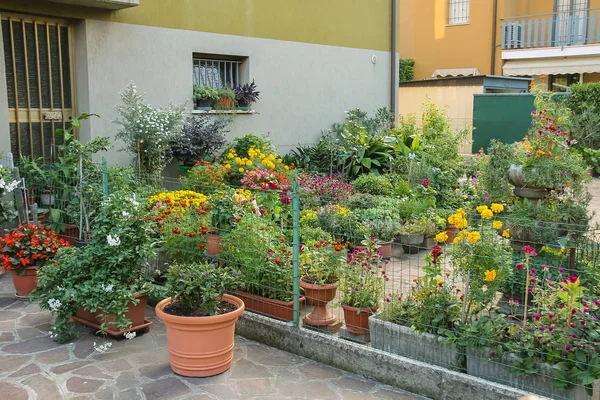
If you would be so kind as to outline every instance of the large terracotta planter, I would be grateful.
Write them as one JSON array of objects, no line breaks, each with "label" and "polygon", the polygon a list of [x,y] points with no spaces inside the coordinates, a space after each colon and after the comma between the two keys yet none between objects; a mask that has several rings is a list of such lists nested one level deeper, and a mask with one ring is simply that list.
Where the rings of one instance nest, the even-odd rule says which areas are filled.
[{"label": "large terracotta planter", "polygon": [[207,236],[208,245],[207,248],[207,255],[213,257],[217,255],[221,249],[221,238],[219,235],[212,233],[208,233]]},{"label": "large terracotta planter", "polygon": [[363,308],[353,307],[346,305],[342,304],[346,326],[346,330],[350,333],[356,335],[366,335],[369,331],[369,316],[373,314],[376,311],[371,308]]},{"label": "large terracotta planter", "polygon": [[326,326],[336,322],[336,318],[327,308],[328,303],[335,298],[336,292],[339,285],[337,284],[314,284],[306,282],[302,278],[300,281],[300,285],[304,290],[305,297],[314,305],[313,311],[305,316],[303,320],[305,324],[313,326]]},{"label": "large terracotta planter", "polygon": [[12,270],[11,271],[14,286],[16,290],[16,295],[19,297],[27,297],[33,290],[37,288],[37,267],[26,267],[24,275],[17,275],[16,271]]},{"label": "large terracotta planter", "polygon": [[148,328],[153,323],[150,321],[145,319],[145,312],[148,299],[148,295],[146,294],[136,293],[134,297],[140,301],[136,304],[129,303],[129,310],[124,314],[132,322],[132,327],[122,331],[116,326],[116,325],[109,323],[115,319],[115,315],[109,315],[103,317],[99,315],[105,313],[101,310],[97,310],[96,312],[91,312],[80,308],[75,316],[70,317],[75,321],[87,326],[100,329],[103,322],[107,322],[108,323],[104,331],[111,336],[118,337],[130,332],[134,332]]},{"label": "large terracotta planter", "polygon": [[217,375],[229,369],[233,358],[235,323],[246,307],[240,298],[225,294],[223,299],[238,307],[235,311],[221,315],[201,317],[186,317],[173,315],[165,313],[163,309],[172,302],[171,298],[164,299],[157,304],[156,311],[157,317],[163,321],[166,327],[169,358],[172,370],[177,374],[189,377],[205,377]]},{"label": "large terracotta planter", "polygon": [[382,258],[386,259],[390,259],[392,256],[392,241],[388,241],[390,242],[381,242],[379,247],[378,248],[380,251]]},{"label": "large terracotta planter", "polygon": [[446,241],[444,242],[447,244],[452,244],[454,240],[459,233],[459,229],[453,224],[448,224],[445,231],[448,237]]},{"label": "large terracotta planter", "polygon": [[[272,317],[278,319],[289,321],[293,321],[293,301],[288,302],[279,300],[271,299],[264,297],[237,290],[236,295],[243,300],[247,310]],[[300,304],[299,311],[302,311],[302,306],[305,300],[305,297],[300,297]]]}]

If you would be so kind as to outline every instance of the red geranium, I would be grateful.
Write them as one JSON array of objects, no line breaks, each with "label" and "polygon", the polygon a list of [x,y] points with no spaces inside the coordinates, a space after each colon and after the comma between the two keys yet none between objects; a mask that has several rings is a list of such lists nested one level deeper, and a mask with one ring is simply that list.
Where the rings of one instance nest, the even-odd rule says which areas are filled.
[{"label": "red geranium", "polygon": [[11,231],[5,230],[4,235],[0,240],[0,247],[2,251],[0,258],[0,262],[5,270],[14,270],[18,274],[22,274],[27,267],[42,267],[51,260],[61,247],[70,245],[66,241],[58,237],[55,232],[32,224],[20,225]]}]

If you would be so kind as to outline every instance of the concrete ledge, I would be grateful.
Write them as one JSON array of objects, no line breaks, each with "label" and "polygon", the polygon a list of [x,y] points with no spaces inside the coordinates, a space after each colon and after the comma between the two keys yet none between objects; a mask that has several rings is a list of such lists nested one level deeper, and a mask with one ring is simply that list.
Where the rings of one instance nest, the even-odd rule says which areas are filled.
[{"label": "concrete ledge", "polygon": [[113,10],[117,10],[132,7],[139,6],[139,0],[50,0],[48,1],[59,3],[64,3],[83,6]]},{"label": "concrete ledge", "polygon": [[310,330],[293,328],[292,324],[247,312],[241,316],[236,325],[236,333],[249,339],[315,360],[319,362],[367,377],[434,400],[461,400],[466,399],[489,400],[515,400],[527,394],[523,391],[406,358],[394,355],[347,341],[334,338],[329,335]]}]

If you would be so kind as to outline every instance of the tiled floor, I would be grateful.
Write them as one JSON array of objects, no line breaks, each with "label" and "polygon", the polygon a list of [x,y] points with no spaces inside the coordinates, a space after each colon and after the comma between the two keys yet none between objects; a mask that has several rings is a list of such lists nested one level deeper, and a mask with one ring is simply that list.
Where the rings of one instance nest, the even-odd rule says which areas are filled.
[{"label": "tiled floor", "polygon": [[389,399],[414,400],[422,398],[292,354],[237,337],[233,364],[230,370],[218,376],[209,378],[186,378],[175,375],[169,368],[164,325],[155,317],[152,309],[147,308],[147,317],[153,321],[150,331],[131,340],[110,340],[113,344],[109,351],[102,353],[95,352],[92,343],[104,341],[93,334],[93,330],[82,327],[80,338],[71,344],[59,345],[51,340],[48,333],[52,319],[51,314],[40,311],[38,306],[15,299],[10,274],[4,274],[0,279],[0,399],[12,400],[97,399],[226,399]]}]

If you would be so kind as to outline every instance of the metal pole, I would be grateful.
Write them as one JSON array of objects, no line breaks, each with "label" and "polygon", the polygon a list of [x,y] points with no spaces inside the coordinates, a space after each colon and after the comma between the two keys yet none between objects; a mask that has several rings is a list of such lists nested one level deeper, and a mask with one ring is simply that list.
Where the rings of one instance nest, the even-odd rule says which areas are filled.
[{"label": "metal pole", "polygon": [[79,231],[78,239],[81,241],[83,237],[83,216],[84,212],[83,195],[83,174],[82,161],[82,157],[80,154],[79,159],[79,193],[80,207],[79,226],[78,233]]},{"label": "metal pole", "polygon": [[102,173],[102,180],[103,196],[103,200],[107,201],[108,195],[108,184],[107,169],[107,165],[106,161],[104,157],[102,157],[101,165]]},{"label": "metal pole", "polygon": [[461,323],[464,324],[466,319],[466,307],[468,294],[469,290],[470,280],[470,271],[467,273],[464,291],[463,296],[463,300],[461,318]]},{"label": "metal pole", "polygon": [[300,216],[300,206],[297,180],[294,180],[293,185],[293,211],[292,215],[293,219],[293,313],[293,326],[297,328],[299,325],[299,300],[300,296],[299,277],[299,264],[300,242],[299,228],[300,228],[299,220]]},{"label": "metal pole", "polygon": [[397,121],[397,116],[396,103],[398,95],[398,85],[396,84],[398,77],[399,79],[398,72],[399,65],[396,59],[397,39],[396,40],[397,30],[397,0],[391,0],[391,43],[390,56],[391,60],[390,65],[390,111],[394,117],[394,121]]}]

